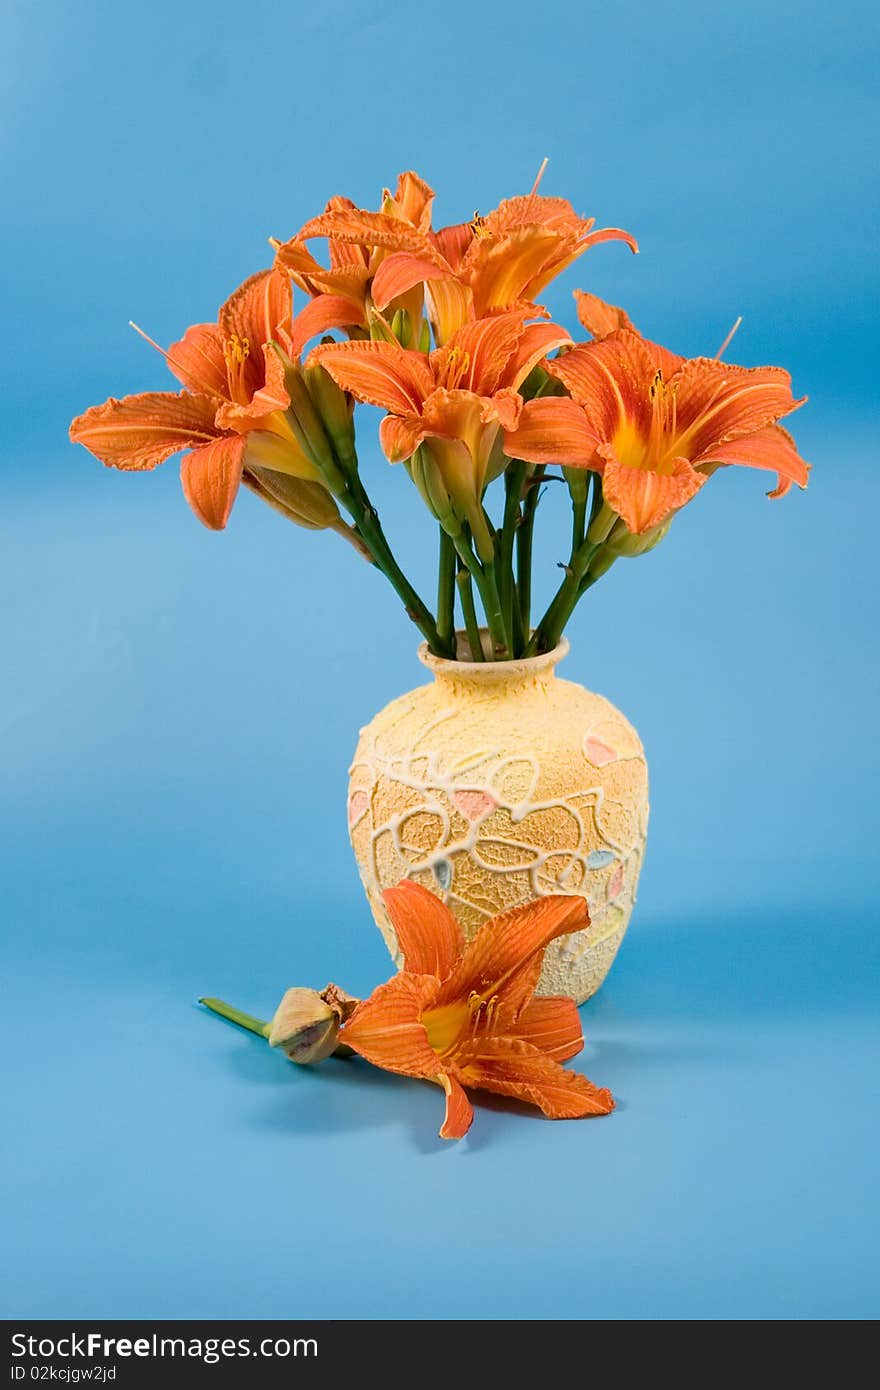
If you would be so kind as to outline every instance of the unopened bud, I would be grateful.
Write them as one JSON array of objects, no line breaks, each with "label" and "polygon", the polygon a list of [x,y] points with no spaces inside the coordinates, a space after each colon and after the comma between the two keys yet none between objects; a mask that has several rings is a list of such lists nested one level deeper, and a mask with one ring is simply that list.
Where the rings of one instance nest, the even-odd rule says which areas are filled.
[{"label": "unopened bud", "polygon": [[587,538],[591,545],[599,544],[605,541],[615,525],[619,520],[618,514],[610,507],[608,503],[604,501],[588,527]]},{"label": "unopened bud", "polygon": [[272,346],[281,360],[284,370],[284,386],[291,402],[286,413],[292,429],[302,449],[312,459],[324,478],[330,491],[336,496],[345,491],[345,480],[339,468],[321,418],[311,398],[300,363],[290,358],[278,344],[273,342]]},{"label": "unopened bud", "polygon": [[321,992],[306,988],[294,987],[286,992],[272,1020],[268,1037],[270,1046],[282,1048],[290,1060],[302,1065],[311,1064],[324,1060],[337,1050],[339,1029],[355,1010],[358,1001],[337,986],[330,984]]},{"label": "unopened bud", "polygon": [[390,326],[379,312],[371,308],[368,311],[369,333],[371,341],[390,342],[398,346],[397,340]]},{"label": "unopened bud", "polygon": [[620,519],[611,532],[606,543],[607,547],[615,556],[626,557],[636,557],[647,553],[660,543],[667,533],[672,520],[671,516],[645,533],[637,534],[631,533]]},{"label": "unopened bud", "polygon": [[250,464],[248,471],[253,477],[260,493],[269,495],[265,500],[277,502],[290,519],[306,529],[318,530],[334,528],[341,523],[341,516],[334,500],[324,485]]},{"label": "unopened bud", "polygon": [[303,369],[309,393],[336,454],[337,459],[347,473],[356,471],[357,465],[353,419],[353,399],[341,389],[322,365],[317,363]]},{"label": "unopened bud", "polygon": [[428,447],[420,446],[409,461],[407,467],[411,477],[424,501],[443,529],[452,537],[461,534],[461,522],[453,506],[452,500],[445,486],[441,472]]},{"label": "unopened bud", "polygon": [[392,333],[400,345],[408,348],[410,340],[410,320],[409,315],[405,309],[400,308],[395,311],[392,320]]}]

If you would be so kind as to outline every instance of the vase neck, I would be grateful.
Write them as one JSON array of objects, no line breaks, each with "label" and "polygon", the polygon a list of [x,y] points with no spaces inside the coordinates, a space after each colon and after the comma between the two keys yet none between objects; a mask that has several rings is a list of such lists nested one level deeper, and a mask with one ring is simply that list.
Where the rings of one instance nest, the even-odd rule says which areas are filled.
[{"label": "vase neck", "polygon": [[475,662],[471,660],[451,660],[434,656],[424,643],[419,649],[419,658],[434,675],[435,683],[457,697],[472,698],[491,691],[496,694],[519,695],[528,690],[547,688],[555,679],[555,667],[569,652],[568,640],[563,639],[552,652],[518,660]]}]

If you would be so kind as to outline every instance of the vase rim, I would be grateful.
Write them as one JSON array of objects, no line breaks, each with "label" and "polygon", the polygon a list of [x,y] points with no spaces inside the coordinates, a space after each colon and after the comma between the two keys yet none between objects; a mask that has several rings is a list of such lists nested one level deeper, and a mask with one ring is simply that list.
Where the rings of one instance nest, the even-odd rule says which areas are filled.
[{"label": "vase rim", "polygon": [[[419,660],[436,676],[446,676],[478,682],[489,680],[495,681],[530,677],[552,669],[569,654],[570,648],[568,640],[563,636],[556,647],[550,651],[533,656],[508,660],[476,662],[469,658],[455,659],[440,657],[430,652],[427,642],[421,643],[417,652]],[[464,651],[468,650],[466,633],[456,631],[457,650]],[[486,630],[481,628],[481,637],[487,638]]]}]

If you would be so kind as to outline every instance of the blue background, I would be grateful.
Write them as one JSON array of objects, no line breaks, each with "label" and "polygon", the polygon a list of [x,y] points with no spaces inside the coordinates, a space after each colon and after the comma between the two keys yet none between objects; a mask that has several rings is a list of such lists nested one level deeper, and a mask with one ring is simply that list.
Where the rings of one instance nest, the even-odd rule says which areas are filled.
[{"label": "blue background", "polygon": [[[3,6],[2,217],[4,407],[2,805],[8,1222],[2,1308],[7,1316],[134,1317],[866,1318],[877,1315],[876,1077],[878,678],[875,575],[880,487],[870,409],[876,374],[875,6],[744,1],[736,6],[449,3],[429,15],[410,4],[261,5],[51,1]],[[224,537],[201,530],[182,502],[174,462],[150,476],[110,473],[65,439],[70,416],[107,395],[167,385],[163,364],[125,325],[132,316],[162,341],[212,314],[229,289],[267,261],[265,235],[289,235],[338,190],[375,207],[381,185],[414,166],[437,186],[439,221],[455,220],[528,187],[543,155],[552,156],[544,189],[640,236],[640,258],[613,244],[593,250],[546,298],[572,324],[570,289],[579,284],[627,305],[643,331],[686,353],[714,351],[737,312],[745,315],[732,360],[785,363],[812,401],[793,423],[815,470],[809,492],[768,504],[761,474],[729,469],[714,479],[650,558],[620,564],[575,616],[565,674],[603,691],[632,716],[649,750],[653,809],[649,853],[633,928],[606,988],[583,1011],[588,1046],[578,1064],[620,1098],[612,1119],[558,1125],[482,1107],[466,1143],[442,1145],[438,1092],[355,1065],[301,1072],[193,1005],[207,991],[268,1014],[286,985],[336,979],[363,993],[388,974],[389,961],[365,908],[344,830],[345,779],[357,729],[392,696],[422,680],[413,634],[390,592],[336,541],[295,531],[244,495]],[[369,443],[364,466],[400,555],[427,590],[428,524],[415,497]],[[543,593],[563,546],[564,509],[551,498],[540,532]]]}]

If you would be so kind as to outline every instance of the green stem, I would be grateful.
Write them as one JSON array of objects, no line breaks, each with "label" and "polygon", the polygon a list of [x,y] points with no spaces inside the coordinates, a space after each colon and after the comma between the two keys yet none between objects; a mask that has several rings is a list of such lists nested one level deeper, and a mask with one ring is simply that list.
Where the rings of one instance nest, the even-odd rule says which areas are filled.
[{"label": "green stem", "polygon": [[473,662],[484,662],[485,658],[475,606],[471,576],[468,569],[460,567],[457,576],[458,591],[471,655]]},{"label": "green stem", "polygon": [[200,998],[198,1002],[214,1013],[247,1030],[257,1035],[268,1039],[271,1028],[271,1024],[237,1009],[225,1002],[216,998],[206,997]]},{"label": "green stem", "polygon": [[530,634],[533,535],[536,511],[540,496],[541,479],[544,473],[544,465],[539,465],[534,468],[524,500],[522,519],[516,535],[517,551],[517,588],[522,627],[526,635]]},{"label": "green stem", "polygon": [[592,559],[586,575],[582,581],[578,597],[606,574],[619,557],[610,550],[607,545],[603,545]]},{"label": "green stem", "polygon": [[407,614],[423,634],[432,652],[443,657],[452,655],[451,640],[444,644],[440,637],[432,614],[401,570],[384,535],[379,518],[359,478],[355,477],[337,499],[346,509],[379,568],[392,585],[403,603]]},{"label": "green stem", "polygon": [[585,493],[583,498],[572,499],[572,556],[576,553],[584,541],[586,531],[587,497]]},{"label": "green stem", "polygon": [[523,626],[522,617],[519,603],[516,597],[516,590],[514,586],[514,601],[511,608],[510,621],[511,625],[510,629],[513,644],[512,653],[515,659],[524,656],[527,643],[527,635]]},{"label": "green stem", "polygon": [[495,655],[501,660],[508,654],[508,644],[505,631],[493,565],[481,566],[462,531],[454,539],[455,546],[460,558],[476,585],[485,611],[487,624],[491,638]]},{"label": "green stem", "polygon": [[493,637],[496,657],[500,659],[510,658],[512,654],[512,644],[511,635],[506,622],[497,581],[496,563],[483,564],[483,586],[480,592],[486,613],[488,626]]},{"label": "green stem", "polygon": [[442,527],[439,530],[439,562],[437,612],[437,635],[444,648],[451,648],[454,641],[454,614],[455,592],[456,554],[452,539]]},{"label": "green stem", "polygon": [[526,652],[530,655],[552,650],[558,643],[564,628],[580,596],[580,586],[587,572],[590,562],[601,546],[601,542],[595,543],[586,540],[572,557],[565,569],[565,577],[542,618]]},{"label": "green stem", "polygon": [[589,519],[587,527],[588,532],[593,524],[603,504],[604,499],[602,482],[602,478],[597,474],[593,474],[593,488]]},{"label": "green stem", "polygon": [[505,508],[500,543],[500,571],[502,604],[506,627],[513,637],[513,656],[520,655],[521,646],[517,639],[517,634],[522,631],[522,620],[519,606],[513,562],[516,534],[521,521],[520,500],[528,465],[521,460],[514,460],[509,466],[505,475]]}]

